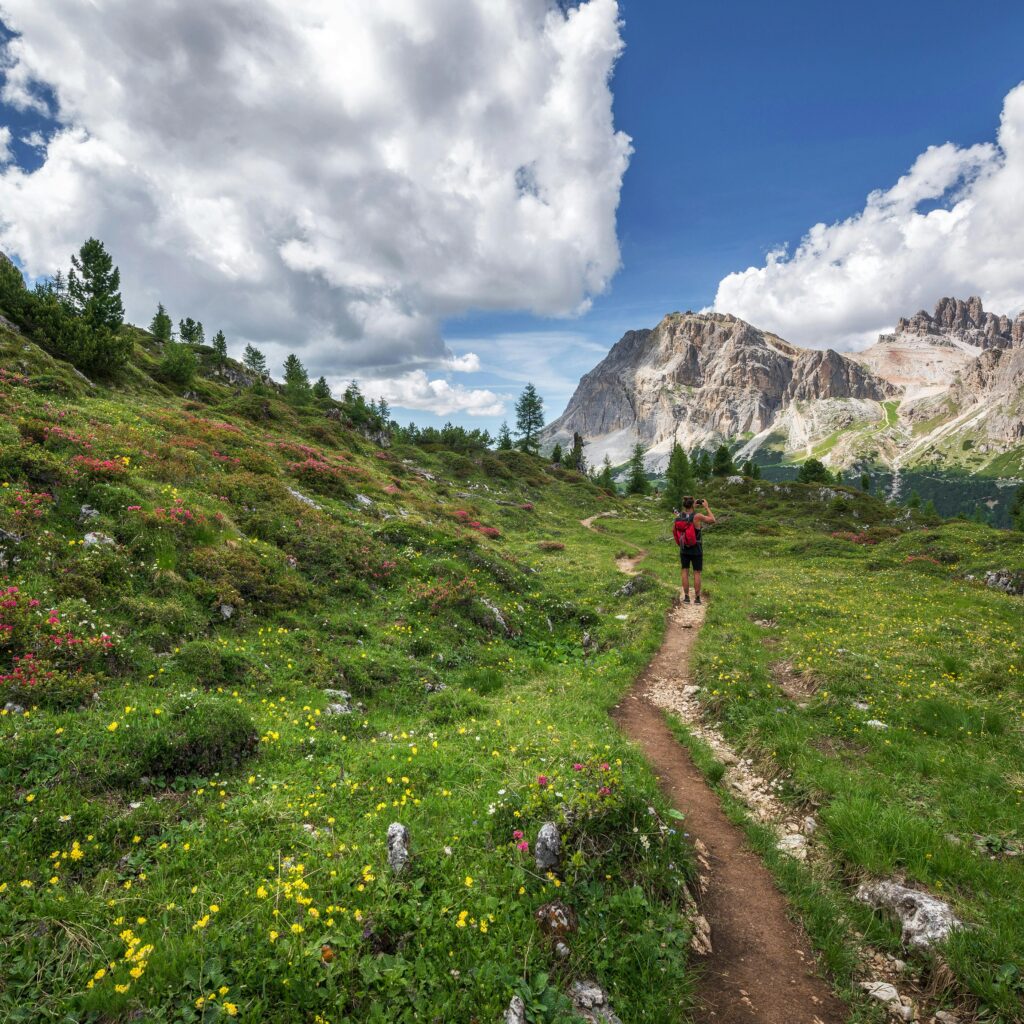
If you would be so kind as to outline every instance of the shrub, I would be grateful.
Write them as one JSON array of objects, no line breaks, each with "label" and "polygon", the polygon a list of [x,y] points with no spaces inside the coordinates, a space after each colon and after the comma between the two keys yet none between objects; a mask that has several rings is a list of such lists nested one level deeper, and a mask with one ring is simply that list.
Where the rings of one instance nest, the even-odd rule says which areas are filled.
[{"label": "shrub", "polygon": [[163,786],[179,776],[204,775],[232,768],[254,753],[258,743],[257,730],[251,717],[233,701],[195,691],[175,698],[160,716],[153,715],[110,733],[93,771],[95,780],[102,785],[123,787],[135,785],[147,777],[156,785]]},{"label": "shrub", "polygon": [[96,679],[92,674],[77,672],[68,672],[46,667],[38,662],[32,654],[14,658],[14,666],[9,673],[0,673],[0,699],[28,707],[37,706],[54,710],[62,710],[81,707],[89,703],[97,689]]},{"label": "shrub", "polygon": [[210,604],[248,604],[265,609],[295,607],[310,594],[308,585],[295,573],[286,568],[280,554],[255,551],[251,549],[225,545],[217,548],[207,547],[196,549],[189,554],[187,564],[194,575],[197,589],[208,597]]},{"label": "shrub", "polygon": [[195,640],[184,645],[174,659],[175,667],[189,678],[190,682],[209,687],[238,681],[245,675],[246,665],[244,658],[234,652],[224,649],[215,642],[208,640]]},{"label": "shrub", "polygon": [[192,382],[198,369],[198,362],[195,350],[191,345],[181,343],[171,342],[166,345],[163,357],[159,366],[159,374],[162,379],[170,383],[186,386]]}]

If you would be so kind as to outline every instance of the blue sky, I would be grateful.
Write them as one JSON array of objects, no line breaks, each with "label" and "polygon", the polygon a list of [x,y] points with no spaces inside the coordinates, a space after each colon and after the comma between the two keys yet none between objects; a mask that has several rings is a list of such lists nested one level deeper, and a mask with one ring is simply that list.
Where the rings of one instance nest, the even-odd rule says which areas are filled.
[{"label": "blue sky", "polygon": [[[654,326],[666,312],[710,306],[719,281],[730,272],[762,263],[768,250],[782,243],[795,244],[813,223],[838,221],[860,210],[869,191],[891,185],[929,145],[952,141],[962,146],[993,139],[1004,95],[1024,78],[1024,60],[1009,40],[1024,38],[1024,4],[860,0],[857,4],[721,2],[692,3],[633,0],[623,4],[625,49],[613,79],[616,125],[633,138],[634,152],[623,186],[618,225],[623,267],[589,313],[569,323],[522,316],[470,316],[446,323],[445,335],[456,349],[467,339],[538,331],[544,352],[554,349],[556,332],[572,334],[554,360],[559,380],[579,378],[626,330]],[[569,396],[549,388],[550,413],[558,413]],[[511,390],[495,375],[479,374],[478,381],[498,391]],[[502,342],[515,349],[514,336]]]},{"label": "blue sky", "polygon": [[[950,209],[1003,160],[995,144],[1003,104],[1023,78],[1024,4],[943,0],[836,4],[620,0],[622,56],[613,0],[587,0],[588,31],[565,36],[520,13],[545,0],[423,0],[416,37],[434,41],[391,57],[397,30],[389,14],[325,0],[317,23],[330,45],[324,67],[306,66],[302,93],[295,92],[292,24],[272,25],[273,0],[253,0],[251,18],[224,0],[171,0],[145,18],[133,0],[50,0],[0,0],[0,10],[33,51],[8,55],[7,102],[0,102],[0,130],[10,129],[10,162],[0,169],[0,245],[41,271],[87,234],[100,233],[122,265],[129,315],[142,322],[157,298],[226,332],[235,348],[254,339],[276,363],[292,349],[335,383],[354,375],[386,385],[413,375],[414,393],[454,387],[454,413],[394,409],[399,419],[497,427],[526,379],[538,385],[553,419],[580,378],[627,329],[653,326],[667,311],[707,308],[727,275],[760,266],[779,245],[795,247],[814,224],[856,219],[855,242],[823,250],[733,291],[742,316],[806,344],[852,347],[948,290],[975,290],[1004,313],[1024,303],[1017,236],[992,239],[1000,270],[973,233],[960,266],[938,266],[944,236],[911,258],[882,236],[894,224],[911,229],[930,208]],[[450,153],[479,149],[503,173],[531,146],[553,159],[530,165],[550,208],[578,214],[578,238],[533,219],[517,234],[503,199],[480,198],[475,221],[436,188],[437,174],[417,176],[417,161],[444,165]],[[886,200],[881,218],[869,217],[868,193],[893,187],[927,149],[953,142],[916,176],[913,201]],[[850,279],[849,303],[866,314],[843,311],[846,266],[865,252],[879,252],[889,296],[873,304],[870,281]],[[361,178],[348,170],[371,152],[387,152],[389,174],[404,146],[411,155],[401,190],[379,191],[380,167]],[[1024,194],[1021,159],[1016,156],[981,201],[998,212],[1007,195]],[[337,76],[335,46],[365,31],[355,42],[382,65]],[[610,278],[585,315],[572,317],[473,309],[563,311]],[[585,68],[554,112],[541,106],[566,71]],[[607,103],[633,147],[624,177],[614,171],[624,147],[606,122]],[[823,262],[834,270],[829,297],[804,317]],[[514,28],[521,79],[492,75],[509,49]],[[337,111],[364,102],[380,119],[338,120]],[[324,152],[334,141],[347,176],[330,179]],[[490,96],[484,118],[467,115],[466,96]],[[48,152],[22,140],[66,129]],[[790,326],[760,312],[789,304],[795,309]],[[260,65],[243,81],[236,70],[255,52]],[[488,234],[493,224],[512,224],[508,241]],[[611,217],[617,197],[618,273]],[[487,392],[508,401],[502,417]],[[610,99],[603,82],[614,62]]]}]

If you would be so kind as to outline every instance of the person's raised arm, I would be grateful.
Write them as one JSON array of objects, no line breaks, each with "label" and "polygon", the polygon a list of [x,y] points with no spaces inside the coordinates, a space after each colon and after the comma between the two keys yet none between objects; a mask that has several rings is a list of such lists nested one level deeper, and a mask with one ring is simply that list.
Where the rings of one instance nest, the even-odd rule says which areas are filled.
[{"label": "person's raised arm", "polygon": [[700,521],[703,524],[716,524],[716,518],[709,508],[707,500],[703,498],[702,503],[704,511],[697,514],[696,519]]}]

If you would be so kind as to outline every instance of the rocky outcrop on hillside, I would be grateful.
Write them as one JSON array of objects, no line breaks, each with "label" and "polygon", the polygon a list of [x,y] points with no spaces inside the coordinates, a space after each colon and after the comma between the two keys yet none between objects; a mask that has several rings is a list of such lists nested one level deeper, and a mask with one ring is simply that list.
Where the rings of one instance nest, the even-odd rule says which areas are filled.
[{"label": "rocky outcrop on hillside", "polygon": [[596,368],[583,377],[564,414],[545,430],[545,442],[567,444],[577,431],[590,442],[589,455],[592,462],[608,454],[613,462],[623,462],[637,440],[651,451],[650,464],[657,468],[665,461],[675,440],[688,448],[717,445],[721,440],[764,432],[791,403],[830,400],[882,400],[898,390],[837,351],[806,351],[729,314],[688,312],[667,315],[654,330],[628,331]]},{"label": "rocky outcrop on hillside", "polygon": [[981,348],[997,348],[1011,346],[1015,333],[1018,343],[1024,335],[1024,313],[1018,315],[1015,321],[1004,315],[998,315],[984,311],[980,297],[973,296],[965,301],[950,297],[939,299],[932,317],[923,309],[909,318],[899,318],[894,335],[884,336],[881,340],[897,338],[901,335],[910,334],[934,338],[939,342],[951,343],[956,341]]}]

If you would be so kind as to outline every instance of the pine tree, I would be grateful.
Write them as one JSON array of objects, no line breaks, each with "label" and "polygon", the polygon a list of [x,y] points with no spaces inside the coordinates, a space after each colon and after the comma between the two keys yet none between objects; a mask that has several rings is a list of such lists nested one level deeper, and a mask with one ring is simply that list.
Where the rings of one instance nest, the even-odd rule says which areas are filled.
[{"label": "pine tree", "polygon": [[67,283],[69,299],[76,314],[83,320],[90,331],[97,335],[103,333],[116,334],[123,324],[124,311],[120,291],[120,273],[101,241],[91,237],[81,247],[78,254],[71,257],[72,266]]},{"label": "pine tree", "polygon": [[715,451],[712,468],[712,475],[718,477],[725,477],[735,474],[735,467],[728,447],[722,442]]},{"label": "pine tree", "polygon": [[697,458],[693,463],[694,475],[698,481],[706,482],[710,479],[712,472],[712,463],[708,452],[702,449]]},{"label": "pine tree", "polygon": [[251,344],[247,344],[243,356],[243,364],[250,373],[261,379],[267,375],[267,365],[265,355]]},{"label": "pine tree", "polygon": [[860,478],[860,487],[863,492],[867,493],[871,493],[872,483],[870,475],[867,471],[862,471]]},{"label": "pine tree", "polygon": [[801,466],[796,479],[801,483],[808,483],[831,484],[833,479],[829,471],[820,460],[812,457],[807,459]]},{"label": "pine tree", "polygon": [[671,510],[678,510],[682,508],[682,502],[684,497],[691,494],[694,488],[694,481],[689,459],[684,449],[676,442],[672,450],[666,474],[666,482],[663,500],[666,507]]},{"label": "pine tree", "polygon": [[567,467],[576,471],[582,474],[587,472],[587,463],[584,451],[584,440],[581,434],[574,432],[573,437],[573,445],[567,457],[566,462]]},{"label": "pine tree", "polygon": [[1016,491],[1013,501],[1010,507],[1010,515],[1011,523],[1016,530],[1020,531],[1024,531],[1024,483]]},{"label": "pine tree", "polygon": [[921,507],[921,499],[919,494],[914,490],[912,490],[907,503],[907,507],[916,509]]},{"label": "pine tree", "polygon": [[762,476],[760,465],[758,463],[751,460],[751,478],[755,480],[760,480]]},{"label": "pine tree", "polygon": [[641,443],[637,442],[632,449],[626,486],[626,494],[637,494],[644,495],[650,492],[650,484],[647,478],[644,464],[645,448]]},{"label": "pine tree", "polygon": [[158,308],[150,324],[150,332],[158,341],[165,344],[170,342],[172,338],[173,324],[171,319],[162,303],[158,303]]},{"label": "pine tree", "polygon": [[205,336],[202,323],[194,320],[190,316],[179,322],[179,335],[182,342],[195,346],[199,346],[205,344]]},{"label": "pine tree", "polygon": [[928,499],[924,504],[922,508],[923,513],[930,518],[940,518],[938,511],[933,499]]},{"label": "pine tree", "polygon": [[561,443],[556,443],[553,448],[551,454],[551,462],[555,465],[561,465],[563,454]]},{"label": "pine tree", "polygon": [[496,446],[497,450],[504,451],[512,450],[513,446],[512,436],[507,422],[503,421],[498,433]]},{"label": "pine tree", "polygon": [[308,373],[303,365],[296,355],[290,353],[283,364],[285,398],[294,405],[303,405],[308,403],[311,397],[311,388]]},{"label": "pine tree", "polygon": [[101,241],[90,237],[72,258],[72,269],[68,274],[66,299],[52,292],[48,302],[35,311],[40,324],[47,322],[47,333],[58,351],[83,370],[114,376],[127,365],[133,346],[131,336],[121,331],[123,323],[123,307],[120,291],[120,274]]},{"label": "pine tree", "polygon": [[312,395],[315,401],[321,405],[325,405],[329,403],[331,399],[331,393],[330,388],[324,376],[320,376],[312,387]]},{"label": "pine tree", "polygon": [[528,383],[515,404],[517,445],[522,451],[536,455],[539,445],[539,433],[543,426],[543,401],[532,383]]},{"label": "pine tree", "polygon": [[226,365],[227,357],[227,345],[226,338],[222,330],[218,330],[212,341],[212,347],[216,357],[218,368],[222,368]]},{"label": "pine tree", "polygon": [[596,483],[603,489],[613,494],[617,494],[617,487],[614,478],[612,465],[609,457],[606,453],[600,473],[596,476]]}]

